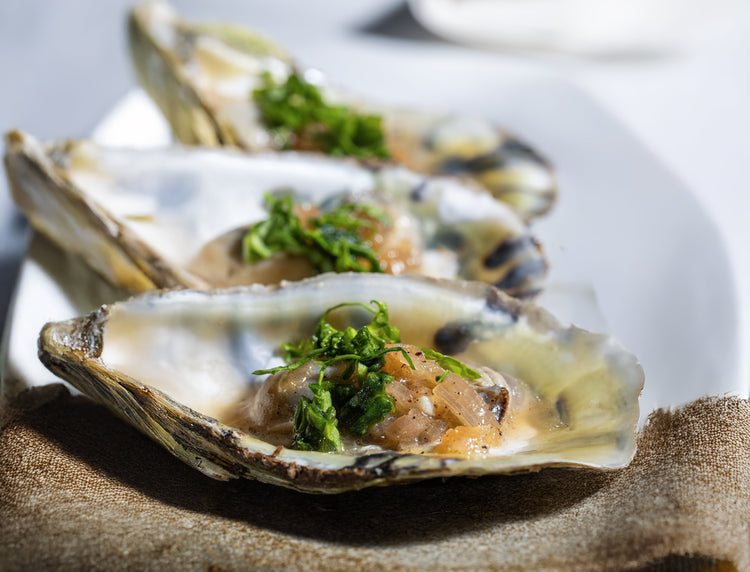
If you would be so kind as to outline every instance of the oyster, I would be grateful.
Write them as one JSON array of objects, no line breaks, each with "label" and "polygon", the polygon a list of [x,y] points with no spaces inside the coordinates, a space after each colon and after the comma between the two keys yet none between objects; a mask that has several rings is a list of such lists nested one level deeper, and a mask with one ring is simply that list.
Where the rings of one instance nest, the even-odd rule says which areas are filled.
[{"label": "oyster", "polygon": [[130,45],[140,81],[162,110],[180,141],[189,144],[237,146],[251,151],[280,149],[281,143],[265,126],[252,96],[253,90],[261,86],[263,74],[267,72],[277,81],[283,81],[293,72],[320,86],[326,100],[355,106],[359,110],[377,114],[383,117],[385,142],[394,160],[417,172],[459,175],[473,179],[509,205],[526,221],[539,216],[550,210],[556,196],[556,183],[550,164],[535,151],[508,132],[498,129],[485,120],[413,110],[398,110],[367,105],[325,84],[321,72],[299,68],[285,50],[249,30],[229,25],[192,25],[182,21],[165,2],[146,2],[133,9],[129,24]]},{"label": "oyster", "polygon": [[263,198],[267,191],[289,194],[318,208],[348,200],[382,206],[391,215],[393,231],[382,241],[386,266],[393,272],[407,271],[442,277],[487,281],[515,296],[530,296],[539,291],[547,267],[539,246],[520,219],[509,208],[482,191],[448,178],[427,178],[394,166],[366,166],[316,155],[290,152],[250,155],[226,149],[176,148],[142,151],[104,148],[84,141],[45,145],[18,131],[8,134],[5,161],[13,197],[32,225],[66,249],[79,255],[106,280],[134,292],[167,287],[207,288],[298,279],[315,273],[303,260],[278,257],[252,265],[245,264],[238,248],[249,226],[268,217]]},{"label": "oyster", "polygon": [[[639,396],[644,374],[635,357],[607,336],[559,325],[545,310],[516,301],[487,284],[376,274],[328,274],[276,287],[263,286],[241,287],[212,292],[187,290],[148,293],[104,307],[88,316],[44,326],[39,341],[39,358],[50,369],[151,437],[180,459],[214,479],[246,477],[307,492],[332,493],[436,477],[524,472],[547,466],[572,466],[611,469],[625,466],[634,455]],[[502,443],[485,454],[474,456],[401,453],[372,446],[347,454],[297,450],[271,443],[234,425],[238,404],[266,377],[252,372],[278,363],[278,344],[307,336],[325,310],[344,301],[366,303],[374,299],[383,301],[404,342],[426,347],[511,375],[519,382],[510,392],[502,425]],[[362,325],[362,316],[353,310],[337,317],[345,325]]]}]

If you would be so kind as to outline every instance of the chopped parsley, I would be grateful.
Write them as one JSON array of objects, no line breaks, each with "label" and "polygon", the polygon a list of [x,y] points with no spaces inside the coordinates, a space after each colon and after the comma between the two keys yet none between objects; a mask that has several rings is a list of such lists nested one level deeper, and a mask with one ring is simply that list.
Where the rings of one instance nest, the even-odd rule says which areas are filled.
[{"label": "chopped parsley", "polygon": [[[400,343],[400,333],[397,327],[390,324],[386,304],[372,299],[370,305],[359,303],[344,303],[329,308],[319,320],[312,336],[297,343],[283,343],[282,348],[287,365],[252,372],[256,375],[270,374],[297,369],[312,360],[321,366],[317,382],[309,384],[313,398],[301,397],[295,412],[293,427],[293,446],[299,449],[334,452],[342,450],[340,428],[357,437],[363,437],[373,425],[382,421],[396,408],[393,398],[387,394],[384,387],[395,378],[382,370],[385,364],[386,354],[390,352],[401,352],[410,367],[415,369],[412,359],[403,347],[386,345]],[[341,307],[361,307],[373,315],[370,323],[358,329],[350,327],[338,331],[328,320],[328,316]],[[478,378],[480,374],[455,359],[430,349],[421,348],[427,358],[435,361],[447,370],[440,381],[451,371],[472,379]],[[341,378],[345,383],[334,383],[325,378],[327,367],[339,362],[347,362]]]},{"label": "chopped parsley", "polygon": [[276,197],[266,193],[265,198],[269,211],[269,217],[253,226],[244,237],[242,243],[243,260],[250,264],[269,257],[278,252],[283,252],[305,257],[318,273],[329,272],[383,272],[375,252],[365,239],[368,234],[374,232],[376,223],[390,224],[390,220],[384,212],[371,205],[344,204],[315,218],[310,218],[304,226],[294,211],[292,198],[288,196]]},{"label": "chopped parsley", "polygon": [[426,358],[435,362],[446,371],[440,376],[436,378],[436,382],[442,382],[447,376],[451,372],[466,379],[479,379],[482,375],[475,370],[467,366],[452,356],[448,356],[430,348],[420,347]]},{"label": "chopped parsley", "polygon": [[329,386],[333,384],[321,383],[310,384],[310,388],[313,394],[312,400],[303,396],[298,404],[294,418],[294,445],[298,448],[304,450],[314,450],[326,452],[338,452],[342,447],[340,434],[337,427],[336,410],[333,404]]},{"label": "chopped parsley", "polygon": [[353,156],[361,158],[386,158],[390,155],[385,147],[381,116],[358,113],[345,105],[328,105],[318,87],[306,81],[295,73],[291,73],[284,83],[276,83],[267,71],[263,76],[263,86],[253,91],[252,97],[258,106],[263,122],[281,142],[283,148],[314,149],[336,156]]}]

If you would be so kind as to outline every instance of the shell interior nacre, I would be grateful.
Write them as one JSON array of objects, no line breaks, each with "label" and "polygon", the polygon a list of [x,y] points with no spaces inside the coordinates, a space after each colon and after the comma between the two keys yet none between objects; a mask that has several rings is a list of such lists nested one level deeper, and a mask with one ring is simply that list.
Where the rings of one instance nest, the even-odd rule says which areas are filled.
[{"label": "shell interior nacre", "polygon": [[143,2],[132,10],[129,25],[130,47],[140,82],[165,114],[178,140],[186,144],[233,146],[254,151],[282,149],[282,145],[264,123],[261,113],[252,96],[253,91],[263,85],[263,73],[282,83],[293,72],[320,88],[328,101],[383,116],[385,142],[393,159],[408,168],[421,173],[458,175],[473,180],[509,206],[526,222],[550,211],[556,199],[557,186],[552,167],[546,159],[515,136],[480,118],[460,115],[450,115],[370,105],[327,84],[323,75],[318,70],[299,68],[284,50],[250,29],[232,25],[196,25],[185,22],[164,2]]},{"label": "shell interior nacre", "polygon": [[197,288],[220,287],[254,283],[277,283],[283,279],[298,279],[312,274],[312,270],[280,259],[279,263],[246,265],[241,258],[239,247],[242,234],[254,223],[269,217],[263,194],[291,194],[297,201],[322,209],[337,202],[350,201],[380,206],[391,215],[397,270],[450,278],[486,281],[515,296],[532,296],[540,291],[547,267],[541,248],[522,221],[506,205],[478,189],[447,177],[425,177],[396,166],[365,166],[354,162],[292,152],[250,155],[230,150],[180,147],[148,150],[106,148],[83,140],[46,145],[20,132],[9,133],[5,161],[14,199],[33,225],[65,249],[81,255],[95,270],[113,284],[135,291],[177,286]]},{"label": "shell interior nacre", "polygon": [[[40,357],[47,367],[106,405],[189,464],[216,478],[249,477],[309,492],[334,492],[440,476],[514,473],[549,466],[585,466],[611,469],[625,466],[634,454],[639,395],[644,375],[635,357],[608,336],[559,325],[545,310],[513,300],[486,284],[437,280],[414,276],[328,274],[278,287],[248,287],[209,292],[188,290],[149,293],[104,308],[87,317],[45,326],[40,339]],[[445,333],[459,324],[464,339],[454,346],[456,357],[510,374],[521,382],[523,395],[512,396],[502,428],[503,445],[480,457],[401,454],[383,449],[351,455],[305,452],[273,445],[229,425],[242,396],[265,378],[250,373],[278,362],[278,345],[307,335],[324,310],[343,301],[367,303],[374,298],[387,303],[392,324],[400,327],[402,341],[448,351]],[[338,319],[361,325],[362,316],[353,311]]]}]

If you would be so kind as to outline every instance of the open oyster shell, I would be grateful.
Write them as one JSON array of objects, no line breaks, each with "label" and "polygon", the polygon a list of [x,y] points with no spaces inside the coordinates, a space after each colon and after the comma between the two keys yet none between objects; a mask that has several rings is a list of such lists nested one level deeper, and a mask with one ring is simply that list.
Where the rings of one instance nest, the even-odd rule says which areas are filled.
[{"label": "open oyster shell", "polygon": [[[635,357],[607,336],[561,326],[544,310],[516,301],[488,285],[406,276],[347,274],[329,274],[277,287],[254,286],[213,292],[185,290],[154,292],[104,307],[86,317],[45,325],[39,341],[39,358],[50,369],[151,437],[185,462],[215,479],[247,477],[307,492],[331,493],[437,477],[524,472],[547,466],[574,466],[610,469],[626,466],[634,454],[639,395],[644,374]],[[399,327],[403,341],[454,353],[458,358],[511,374],[524,385],[524,395],[511,395],[502,428],[504,445],[485,456],[460,458],[435,455],[401,454],[383,449],[351,455],[300,451],[272,445],[227,424],[235,407],[252,385],[264,379],[250,373],[271,363],[280,343],[307,336],[324,310],[341,302],[368,302],[374,298],[388,304],[391,323]],[[545,407],[524,408],[529,396]],[[446,346],[446,331],[460,337]],[[528,411],[547,411],[546,415],[536,417]],[[360,318],[353,312],[349,317],[355,325]]]},{"label": "open oyster shell", "polygon": [[320,205],[345,198],[383,206],[393,214],[394,227],[402,228],[420,255],[406,271],[447,278],[459,278],[489,282],[515,296],[532,296],[540,290],[547,266],[538,244],[514,212],[484,192],[447,177],[428,178],[395,166],[364,166],[355,162],[293,152],[250,155],[234,150],[178,147],[169,149],[133,150],[104,148],[85,141],[45,144],[17,131],[7,135],[5,164],[13,197],[32,225],[65,249],[82,256],[105,280],[134,292],[167,287],[208,288],[299,279],[314,272],[288,262],[248,265],[242,261],[238,246],[247,227],[268,216],[263,197],[265,192],[291,193],[304,202]]},{"label": "open oyster shell", "polygon": [[129,26],[130,46],[140,81],[162,110],[180,141],[189,144],[236,146],[253,151],[279,149],[280,142],[271,135],[263,124],[251,95],[261,84],[261,74],[269,71],[277,81],[283,81],[293,70],[319,85],[329,100],[348,104],[383,116],[386,144],[396,161],[415,171],[431,174],[449,174],[470,177],[513,208],[526,221],[548,212],[556,199],[556,183],[550,164],[535,151],[508,132],[498,129],[485,120],[463,116],[451,116],[415,110],[380,108],[364,103],[326,84],[319,71],[300,69],[283,49],[250,30],[230,25],[194,25],[184,22],[165,2],[144,2],[132,11]]}]

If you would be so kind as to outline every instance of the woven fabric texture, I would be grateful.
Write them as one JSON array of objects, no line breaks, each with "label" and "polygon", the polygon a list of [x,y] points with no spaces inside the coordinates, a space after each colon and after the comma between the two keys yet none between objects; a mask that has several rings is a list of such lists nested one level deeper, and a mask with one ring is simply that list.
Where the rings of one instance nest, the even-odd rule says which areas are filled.
[{"label": "woven fabric texture", "polygon": [[638,569],[750,570],[750,403],[738,398],[705,398],[675,411],[656,411],[640,435],[638,453],[629,468],[611,472],[551,468],[534,474],[434,481],[329,496],[307,495],[251,481],[217,482],[198,473],[88,399],[72,396],[60,385],[28,391],[6,411],[0,435],[0,570],[236,570],[465,569],[605,570]]}]

